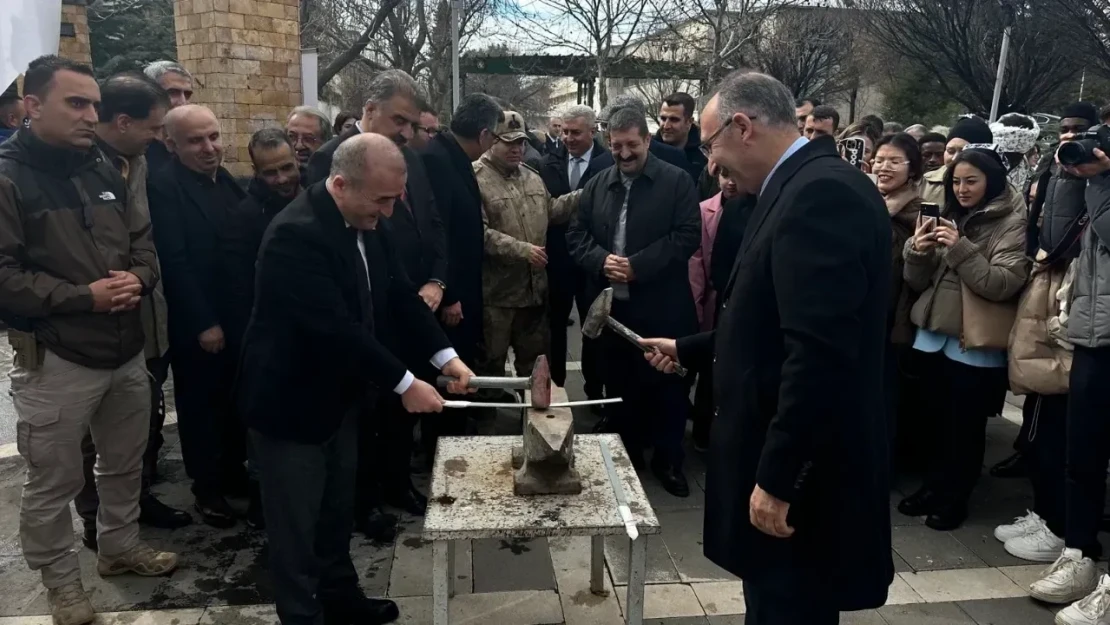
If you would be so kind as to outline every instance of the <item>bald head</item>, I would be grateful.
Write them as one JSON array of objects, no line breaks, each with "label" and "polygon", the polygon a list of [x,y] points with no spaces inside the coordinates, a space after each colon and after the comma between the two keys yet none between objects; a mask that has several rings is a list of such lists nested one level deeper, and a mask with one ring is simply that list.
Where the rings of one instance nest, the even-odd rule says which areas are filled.
[{"label": "bald head", "polygon": [[223,156],[223,148],[219,122],[210,109],[199,105],[183,105],[172,110],[166,115],[165,122],[167,146],[188,169],[214,177],[220,166]]},{"label": "bald head", "polygon": [[402,196],[407,179],[407,170],[403,155],[392,139],[373,133],[363,133],[354,136],[341,143],[334,154],[327,187],[348,224],[361,230],[372,230],[376,227],[379,216],[391,217],[394,203]]}]

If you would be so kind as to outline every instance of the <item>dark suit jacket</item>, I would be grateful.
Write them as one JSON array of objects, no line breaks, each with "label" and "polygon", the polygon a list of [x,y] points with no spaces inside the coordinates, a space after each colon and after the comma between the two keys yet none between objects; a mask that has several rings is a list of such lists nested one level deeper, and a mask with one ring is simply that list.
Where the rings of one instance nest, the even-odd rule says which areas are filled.
[{"label": "dark suit jacket", "polygon": [[442,132],[433,137],[421,154],[426,170],[433,173],[436,183],[431,187],[446,230],[448,257],[448,278],[442,308],[460,302],[464,318],[459,326],[447,329],[448,336],[464,361],[471,362],[478,356],[477,350],[482,341],[482,263],[484,252],[483,242],[482,201],[471,161],[450,132]]},{"label": "dark suit jacket", "polygon": [[[677,148],[683,155],[685,161],[683,168],[691,175],[693,179],[700,182],[700,178],[708,163],[708,160],[700,150],[701,140],[700,129],[695,123],[689,132],[686,144],[682,148]],[[665,144],[662,139],[662,132],[660,129],[653,138],[653,142],[657,141],[669,146],[671,144]]]},{"label": "dark suit jacket", "polygon": [[[176,344],[196,346],[198,334],[214,326],[220,325],[234,313],[232,288],[225,278],[227,241],[239,235],[229,229],[228,218],[237,205],[212,206],[205,192],[197,183],[195,174],[173,159],[152,176],[148,185],[148,196],[155,241],[162,270],[164,291],[169,311],[168,323],[171,346]],[[233,191],[240,202],[246,195],[229,173],[221,167],[217,175],[219,181]]]},{"label": "dark suit jacket", "polygon": [[[696,312],[689,281],[688,261],[701,243],[701,224],[700,211],[693,180],[683,171],[649,155],[642,173],[632,184],[628,204],[625,255],[632,265],[634,280],[629,284],[631,311],[628,318],[621,321],[644,336],[684,336],[697,330]],[[591,302],[609,283],[603,272],[604,258],[611,253],[625,191],[618,168],[614,166],[595,176],[585,185],[576,218],[572,221],[567,237],[570,253],[576,264],[586,274],[585,300]]]},{"label": "dark suit jacket", "polygon": [[368,383],[380,393],[391,393],[407,371],[401,360],[388,348],[389,341],[403,341],[426,359],[450,345],[413,283],[405,276],[388,221],[379,221],[378,231],[386,262],[373,262],[367,244],[370,286],[366,285],[354,230],[348,227],[322,182],[305,191],[274,219],[264,237],[258,260],[256,302],[242,352],[238,390],[238,405],[249,426],[271,437],[310,444],[322,442],[334,433],[344,417],[365,400]]},{"label": "dark suit jacket", "polygon": [[[689,162],[683,150],[668,144],[654,137],[650,139],[649,149],[650,153],[660,160],[681,169],[689,174]],[[695,175],[691,179],[695,181],[699,178]]]},{"label": "dark suit jacket", "polygon": [[[838,157],[832,138],[822,138],[808,144],[784,162],[771,178],[749,222],[738,261],[722,294],[718,330],[679,340],[679,361],[693,367],[713,362],[714,379],[729,381],[714,387],[716,410],[708,459],[704,549],[708,558],[749,582],[787,584],[810,578],[818,570],[841,611],[880,607],[885,602],[892,575],[888,469],[888,436],[882,383],[890,266],[890,219],[873,181]],[[749,499],[756,483],[773,496],[791,504],[788,521],[797,532],[789,539],[773,538],[758,531],[749,521]]]},{"label": "dark suit jacket", "polygon": [[[611,167],[614,162],[610,152],[595,138],[589,163],[580,178],[576,189],[570,189],[568,169],[569,156],[566,149],[557,150],[544,157],[539,172],[550,195],[557,198],[576,190],[584,188],[587,182],[597,174]],[[549,225],[548,229],[546,250],[548,255],[547,273],[551,280],[567,279],[574,266],[568,250],[566,239],[569,223]]]}]

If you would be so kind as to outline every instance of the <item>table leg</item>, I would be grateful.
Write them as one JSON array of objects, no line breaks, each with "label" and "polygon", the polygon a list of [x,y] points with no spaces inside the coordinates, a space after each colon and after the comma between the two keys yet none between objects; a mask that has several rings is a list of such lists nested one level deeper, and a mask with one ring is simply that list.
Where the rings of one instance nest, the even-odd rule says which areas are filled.
[{"label": "table leg", "polygon": [[638,539],[631,542],[630,553],[629,576],[626,597],[626,625],[642,625],[643,619],[644,595],[646,571],[646,538],[642,536]]},{"label": "table leg", "polygon": [[591,568],[590,589],[593,594],[598,595],[605,595],[604,573],[605,569],[604,544],[604,536],[591,536]]},{"label": "table leg", "polygon": [[450,554],[453,549],[453,541],[440,541],[433,542],[433,625],[448,625],[449,619],[448,601],[450,596],[451,582],[454,575]]},{"label": "table leg", "polygon": [[448,597],[455,597],[456,572],[456,541],[448,541],[447,553],[448,573],[447,579],[448,589]]}]

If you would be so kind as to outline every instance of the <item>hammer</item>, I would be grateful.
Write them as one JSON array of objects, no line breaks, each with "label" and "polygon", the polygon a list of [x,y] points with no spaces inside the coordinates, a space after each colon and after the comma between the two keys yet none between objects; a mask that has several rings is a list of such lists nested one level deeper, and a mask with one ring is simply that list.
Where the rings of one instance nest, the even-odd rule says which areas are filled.
[{"label": "hammer", "polygon": [[[610,316],[613,296],[613,290],[610,286],[602,291],[592,304],[581,326],[582,334],[588,338],[595,339],[599,337],[604,327],[608,327],[619,336],[625,339],[646,353],[655,352],[654,348],[646,347],[640,344],[641,337],[626,326]],[[674,372],[681,377],[685,377],[688,370],[675,362]]]},{"label": "hammer", "polygon": [[[474,376],[469,379],[468,388],[485,389],[525,390],[531,391],[531,408],[544,409],[550,407],[551,397],[551,379],[549,366],[546,357],[541,355],[536,360],[531,377],[512,377]],[[444,387],[457,380],[449,376],[438,376],[437,385]]]}]

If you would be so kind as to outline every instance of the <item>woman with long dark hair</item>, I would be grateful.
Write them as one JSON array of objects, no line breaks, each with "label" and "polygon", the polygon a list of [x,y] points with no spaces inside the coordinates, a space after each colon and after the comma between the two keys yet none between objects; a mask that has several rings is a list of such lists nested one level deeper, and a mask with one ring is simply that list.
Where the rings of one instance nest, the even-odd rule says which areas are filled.
[{"label": "woman with long dark hair", "polygon": [[1029,262],[1025,250],[1026,213],[1024,203],[1015,200],[1002,156],[990,149],[972,147],[964,149],[952,160],[944,176],[945,205],[939,218],[919,217],[914,235],[908,240],[904,252],[904,277],[910,288],[921,293],[911,310],[911,320],[917,328],[913,348],[925,355],[925,370],[934,391],[930,396],[932,450],[929,469],[922,488],[899,504],[899,511],[909,516],[927,516],[926,525],[943,532],[960,526],[967,517],[969,496],[977,481],[983,461],[987,419],[994,415],[1008,388],[1006,352],[1018,297],[1029,275]]}]

